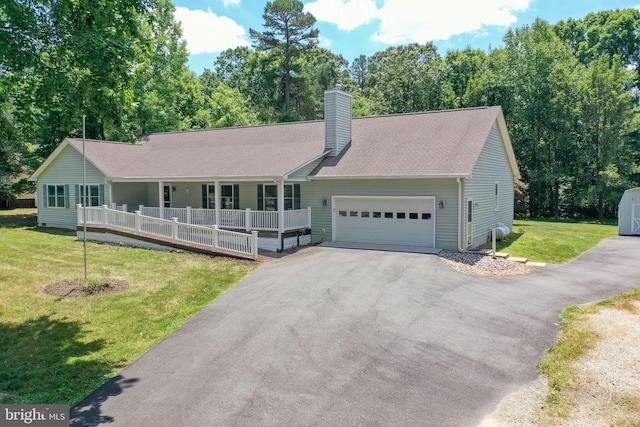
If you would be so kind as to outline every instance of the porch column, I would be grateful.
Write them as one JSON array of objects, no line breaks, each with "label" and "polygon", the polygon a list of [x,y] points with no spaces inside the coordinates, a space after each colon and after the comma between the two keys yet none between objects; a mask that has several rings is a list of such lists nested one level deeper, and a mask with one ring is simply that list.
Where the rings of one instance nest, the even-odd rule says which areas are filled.
[{"label": "porch column", "polygon": [[282,178],[279,182],[277,188],[278,215],[278,245],[281,251],[284,249],[284,245],[282,239],[284,228],[284,179]]},{"label": "porch column", "polygon": [[216,225],[220,226],[220,219],[221,197],[221,188],[220,181],[216,180],[215,182],[214,180],[215,190],[215,217]]},{"label": "porch column", "polygon": [[112,182],[111,181],[107,181],[107,185],[109,196],[108,203],[106,204],[110,204],[114,203],[113,200]]},{"label": "porch column", "polygon": [[159,204],[159,215],[160,219],[164,219],[164,199],[163,186],[163,182],[159,181],[158,193],[159,201],[158,206]]}]

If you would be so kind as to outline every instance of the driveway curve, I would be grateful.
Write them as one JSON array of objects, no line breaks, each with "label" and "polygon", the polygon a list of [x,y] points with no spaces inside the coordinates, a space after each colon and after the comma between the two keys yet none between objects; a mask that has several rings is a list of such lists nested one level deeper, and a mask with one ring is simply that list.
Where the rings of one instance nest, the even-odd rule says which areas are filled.
[{"label": "driveway curve", "polygon": [[571,263],[538,269],[526,276],[492,277],[467,276],[449,269],[434,255],[313,247],[267,264],[220,297],[72,410],[72,425],[157,426],[475,426],[496,407],[503,397],[539,376],[535,365],[557,338],[558,315],[564,307],[606,298],[640,286],[640,238],[617,237],[608,239]]}]

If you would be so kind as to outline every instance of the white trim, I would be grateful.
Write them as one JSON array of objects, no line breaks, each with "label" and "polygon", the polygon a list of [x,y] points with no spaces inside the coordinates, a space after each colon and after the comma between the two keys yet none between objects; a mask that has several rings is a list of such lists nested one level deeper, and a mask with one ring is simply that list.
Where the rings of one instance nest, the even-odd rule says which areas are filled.
[{"label": "white trim", "polygon": [[326,150],[326,151],[310,160],[284,174],[282,178],[286,180],[289,180],[289,175],[290,175],[305,167],[314,162],[325,157],[331,152],[330,150]]},{"label": "white trim", "polygon": [[257,176],[253,177],[233,176],[205,177],[177,177],[155,176],[149,176],[147,177],[109,177],[110,180],[114,182],[145,182],[161,180],[169,180],[176,183],[187,182],[189,183],[194,182],[208,183],[217,181],[238,183],[241,182],[252,182],[277,181],[281,179],[281,176]]},{"label": "white trim", "polygon": [[632,235],[636,235],[636,234],[640,235],[640,216],[636,218],[636,210],[637,208],[639,212],[640,210],[640,203],[636,203],[631,205],[632,209],[631,210],[631,233]]},{"label": "white trim", "polygon": [[383,200],[398,199],[425,200],[423,201],[432,200],[434,209],[432,214],[433,226],[433,232],[432,247],[436,248],[436,234],[437,230],[436,225],[437,217],[436,213],[437,213],[436,196],[361,196],[339,195],[332,195],[331,198],[332,216],[331,214],[332,222],[332,242],[336,242],[336,223],[338,212],[336,209],[336,202],[342,199],[352,200],[355,199],[378,199]]},{"label": "white trim", "polygon": [[497,116],[496,121],[498,125],[498,129],[501,135],[504,146],[511,168],[513,175],[515,179],[520,179],[521,175],[518,167],[512,143],[510,139],[509,134],[506,123],[502,108],[500,108]]},{"label": "white trim", "polygon": [[[464,223],[466,239],[464,243],[466,248],[472,247],[473,243],[473,227],[475,216],[475,208],[473,200],[473,197],[467,197],[465,201],[465,214]],[[469,221],[469,206],[471,206],[471,221]],[[471,233],[469,233],[469,224],[471,227]]]},{"label": "white trim", "polygon": [[401,175],[385,176],[386,175],[371,176],[309,176],[309,180],[367,180],[374,179],[372,180],[383,179],[444,179],[463,178],[467,178],[471,175],[457,174],[453,174],[449,175]]}]

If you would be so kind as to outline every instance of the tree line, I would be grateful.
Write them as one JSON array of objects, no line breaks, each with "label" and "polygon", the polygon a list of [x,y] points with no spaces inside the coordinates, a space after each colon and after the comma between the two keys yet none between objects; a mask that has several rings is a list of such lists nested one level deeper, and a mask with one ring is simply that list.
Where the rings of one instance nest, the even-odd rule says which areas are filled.
[{"label": "tree line", "polygon": [[[439,53],[434,43],[400,45],[350,61],[319,46],[315,19],[298,0],[273,0],[264,6],[264,31],[250,30],[252,47],[239,47],[222,52],[209,69],[198,76],[187,68],[188,53],[170,0],[9,0],[0,6],[0,177],[13,177],[35,168],[66,137],[82,137],[82,116],[87,115],[87,138],[135,142],[138,136],[149,133],[291,121],[323,119],[323,91],[341,83],[353,96],[353,115],[360,116],[497,105],[502,106],[523,179],[517,187],[516,215],[535,217],[614,217],[622,190],[640,184],[640,139],[638,133],[638,88],[640,53],[640,11],[633,9],[606,11],[552,24],[540,20],[505,33],[503,47],[486,51],[468,48]],[[0,183],[0,198],[11,196],[24,189],[24,181],[13,184],[6,179]]]}]

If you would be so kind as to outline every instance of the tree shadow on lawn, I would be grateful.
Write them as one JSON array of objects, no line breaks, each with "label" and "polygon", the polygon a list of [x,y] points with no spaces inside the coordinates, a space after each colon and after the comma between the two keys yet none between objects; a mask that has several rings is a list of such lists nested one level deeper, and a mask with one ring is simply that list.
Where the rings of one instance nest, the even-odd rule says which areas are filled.
[{"label": "tree shadow on lawn", "polygon": [[[111,371],[111,365],[118,361],[107,361],[100,358],[93,360],[83,360],[82,358],[100,350],[104,347],[106,341],[100,340],[88,341],[84,339],[83,323],[79,322],[53,318],[48,314],[17,324],[0,323],[0,392],[0,403],[65,404],[74,403],[97,387]],[[99,401],[91,411],[99,414]],[[111,389],[110,393],[119,394],[119,390]]]}]

